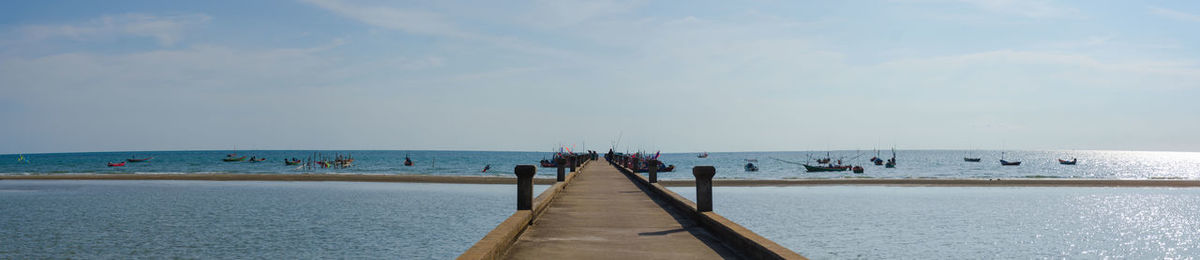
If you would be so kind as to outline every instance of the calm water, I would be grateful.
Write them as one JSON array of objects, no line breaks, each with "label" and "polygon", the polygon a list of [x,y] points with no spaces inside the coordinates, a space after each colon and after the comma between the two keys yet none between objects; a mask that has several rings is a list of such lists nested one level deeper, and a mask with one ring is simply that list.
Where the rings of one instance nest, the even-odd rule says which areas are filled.
[{"label": "calm water", "polygon": [[[826,178],[1022,178],[1179,179],[1200,179],[1200,153],[1179,152],[1075,151],[1009,151],[1005,158],[1024,163],[1019,166],[999,166],[1000,151],[901,151],[897,154],[898,166],[892,170],[869,164],[868,159],[875,154],[871,151],[832,151],[833,159],[841,159],[847,164],[865,165],[866,174],[852,174],[848,172],[828,173],[805,173],[802,166],[778,160],[797,162],[807,161],[809,157],[824,157],[825,152],[761,152],[711,153],[709,158],[696,158],[695,154],[662,154],[661,161],[678,166],[676,172],[659,175],[664,179],[691,179],[690,168],[697,165],[712,165],[718,168],[717,178],[755,179]],[[122,152],[41,154],[25,155],[30,163],[17,163],[17,155],[0,155],[0,174],[142,173],[270,173],[291,174],[307,172],[357,174],[411,174],[512,176],[513,166],[520,164],[535,164],[540,160],[552,156],[547,152],[416,151],[320,151],[325,155],[350,154],[356,158],[355,167],[306,171],[283,165],[283,158],[310,156],[314,151],[236,151],[241,155],[265,157],[270,161],[260,163],[238,162],[222,162],[221,158],[234,151],[181,151],[177,152]],[[124,167],[107,167],[104,163],[145,156],[156,157],[151,162],[131,163]],[[745,159],[757,159],[760,172],[744,172]],[[1079,158],[1078,166],[1058,165],[1057,158]],[[417,165],[409,167],[402,166],[405,155],[409,155]],[[984,158],[982,162],[972,163],[961,160],[965,156]],[[554,175],[554,169],[539,169],[539,175],[547,177]],[[493,167],[486,174],[479,171],[489,163]],[[886,150],[881,157],[891,157]]]},{"label": "calm water", "polygon": [[[320,182],[217,182],[195,181],[20,181],[6,180],[0,183],[0,259],[85,258],[192,258],[224,259],[249,257],[275,259],[321,258],[450,259],[465,251],[515,210],[515,185],[493,185]],[[538,185],[534,192],[540,192],[547,187]]]},{"label": "calm water", "polygon": [[[714,187],[714,208],[716,212],[782,245],[813,259],[968,259],[1099,258],[1165,259],[1194,258],[1200,254],[1200,188],[1086,188],[1010,187],[1006,188],[954,187],[818,186],[812,187]],[[695,189],[679,187],[672,190],[694,200]]]}]

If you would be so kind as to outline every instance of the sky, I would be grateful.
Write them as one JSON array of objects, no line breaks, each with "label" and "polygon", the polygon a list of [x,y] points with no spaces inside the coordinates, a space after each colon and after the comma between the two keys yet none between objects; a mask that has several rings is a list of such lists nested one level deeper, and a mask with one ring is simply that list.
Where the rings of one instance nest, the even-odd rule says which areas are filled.
[{"label": "sky", "polygon": [[865,149],[1010,149],[1200,151],[1200,1],[899,0],[887,1],[345,1],[339,0],[215,1],[5,1],[0,7],[0,153],[176,150],[331,149],[550,151],[561,145],[577,149],[660,150],[664,152],[777,151]]}]

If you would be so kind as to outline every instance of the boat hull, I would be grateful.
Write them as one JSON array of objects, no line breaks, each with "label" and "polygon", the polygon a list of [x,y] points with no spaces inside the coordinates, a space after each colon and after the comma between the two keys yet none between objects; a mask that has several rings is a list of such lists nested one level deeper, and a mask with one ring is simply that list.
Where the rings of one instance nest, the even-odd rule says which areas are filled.
[{"label": "boat hull", "polygon": [[813,166],[805,164],[801,166],[804,166],[807,172],[832,172],[845,171],[849,169],[851,168],[849,167],[844,167],[846,166],[838,167],[829,167]]},{"label": "boat hull", "polygon": [[967,162],[980,162],[981,160],[981,158],[965,158],[964,156],[964,161]]},{"label": "boat hull", "polygon": [[235,158],[224,158],[223,161],[228,162],[232,162],[243,161],[247,159],[246,155],[241,157]]},{"label": "boat hull", "polygon": [[1012,162],[1011,162],[1004,160],[1000,160],[1001,165],[1006,166],[1018,166],[1022,163],[1018,161]]}]

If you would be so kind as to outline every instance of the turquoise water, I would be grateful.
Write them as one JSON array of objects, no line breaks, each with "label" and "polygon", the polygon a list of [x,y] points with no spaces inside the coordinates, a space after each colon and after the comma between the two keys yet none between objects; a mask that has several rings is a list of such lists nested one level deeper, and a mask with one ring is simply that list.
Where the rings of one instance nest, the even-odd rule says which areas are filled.
[{"label": "turquoise water", "polygon": [[[1006,159],[1024,162],[1019,166],[999,166],[1000,151],[945,151],[941,150],[913,151],[900,150],[897,155],[898,167],[891,169],[869,164],[868,159],[875,154],[870,151],[832,151],[833,159],[842,159],[847,164],[865,165],[866,174],[852,174],[848,172],[826,173],[805,173],[801,166],[774,159],[796,162],[806,161],[810,157],[824,157],[825,152],[761,152],[711,153],[708,158],[696,158],[695,154],[662,154],[661,161],[678,166],[676,172],[659,175],[664,179],[691,179],[690,169],[697,165],[717,166],[717,178],[744,179],[839,178],[851,177],[862,178],[1080,178],[1105,179],[1200,179],[1200,153],[1180,152],[1072,151],[1011,151],[1006,153]],[[419,151],[319,151],[324,155],[349,154],[356,158],[354,167],[341,169],[300,170],[282,163],[283,158],[305,158],[315,151],[236,151],[239,155],[266,157],[269,161],[258,163],[220,161],[225,155],[234,151],[175,151],[171,152],[120,152],[40,154],[25,155],[30,163],[17,163],[18,155],[0,155],[0,174],[153,173],[263,173],[415,174],[491,176],[512,176],[513,166],[520,164],[536,164],[540,160],[552,156],[549,152]],[[126,167],[107,167],[104,163],[145,156],[156,157],[148,163],[129,163]],[[760,172],[746,172],[742,169],[746,159],[756,159]],[[1079,158],[1078,166],[1059,165],[1055,159]],[[554,176],[555,169],[541,169],[537,172],[543,177]],[[961,160],[965,156],[984,158],[982,162],[972,163]],[[414,166],[402,166],[406,154],[416,162]],[[486,174],[479,171],[486,165],[493,166]],[[890,157],[889,152],[882,152],[882,157]]]},{"label": "turquoise water", "polygon": [[[302,259],[322,258],[451,259],[463,252],[515,211],[515,185],[501,185],[319,182],[220,182],[198,181],[23,181],[5,180],[0,183],[0,259],[94,258],[172,258],[227,259],[235,258]],[[537,185],[534,191],[540,193],[547,186]]]},{"label": "turquoise water", "polygon": [[[1072,187],[897,187],[875,186],[808,186],[804,187],[714,187],[714,211],[781,245],[814,259],[992,259],[1081,258],[1178,259],[1200,257],[1200,188],[1094,188]],[[695,188],[676,187],[670,189],[694,201]]]}]

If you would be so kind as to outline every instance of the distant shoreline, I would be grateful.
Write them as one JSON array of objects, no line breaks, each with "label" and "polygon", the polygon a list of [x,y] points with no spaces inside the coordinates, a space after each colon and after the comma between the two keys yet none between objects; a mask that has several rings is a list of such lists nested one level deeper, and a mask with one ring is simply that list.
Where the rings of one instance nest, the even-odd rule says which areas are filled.
[{"label": "distant shoreline", "polygon": [[[1200,187],[1200,180],[1124,180],[1102,179],[1019,179],[798,179],[776,180],[714,179],[714,186],[739,187],[861,185],[884,186],[932,186],[955,187],[1017,187],[1028,186],[1059,187]],[[337,174],[73,174],[71,175],[0,175],[0,181],[5,180],[188,180],[211,181],[325,181],[435,183],[462,184],[515,184],[515,177],[411,175],[359,175]],[[692,180],[663,180],[659,183],[665,186],[688,187],[695,185]],[[551,184],[555,182],[553,178],[535,178],[535,184]]]}]

